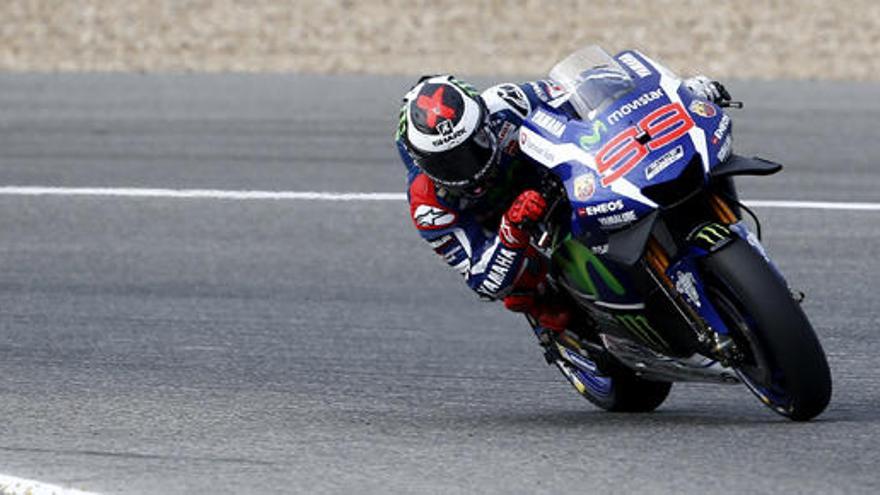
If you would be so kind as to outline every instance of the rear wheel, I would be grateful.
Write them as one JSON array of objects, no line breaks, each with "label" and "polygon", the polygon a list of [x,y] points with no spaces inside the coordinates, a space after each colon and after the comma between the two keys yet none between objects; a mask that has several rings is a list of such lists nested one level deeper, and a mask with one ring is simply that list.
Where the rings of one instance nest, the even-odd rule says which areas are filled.
[{"label": "rear wheel", "polygon": [[605,362],[600,369],[593,361],[568,354],[569,360],[556,358],[555,363],[562,373],[582,396],[600,408],[613,412],[651,412],[661,405],[669,394],[672,382],[650,381],[636,376],[634,372],[616,362]]},{"label": "rear wheel", "polygon": [[735,367],[741,379],[762,402],[778,413],[797,421],[806,421],[820,414],[829,403],[832,388],[831,377],[824,352],[812,327],[799,305],[793,298],[787,285],[761,256],[744,241],[737,239],[729,245],[704,259],[708,296],[727,326],[742,355]]}]

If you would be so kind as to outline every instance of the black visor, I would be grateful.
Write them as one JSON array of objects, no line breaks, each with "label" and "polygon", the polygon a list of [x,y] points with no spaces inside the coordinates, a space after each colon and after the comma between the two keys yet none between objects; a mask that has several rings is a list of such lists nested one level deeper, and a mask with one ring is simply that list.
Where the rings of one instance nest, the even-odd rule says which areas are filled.
[{"label": "black visor", "polygon": [[488,130],[487,126],[483,126],[463,143],[447,151],[427,154],[416,158],[417,165],[430,177],[438,183],[448,187],[461,188],[473,185],[490,170],[495,160],[495,154],[497,150],[495,136]]}]

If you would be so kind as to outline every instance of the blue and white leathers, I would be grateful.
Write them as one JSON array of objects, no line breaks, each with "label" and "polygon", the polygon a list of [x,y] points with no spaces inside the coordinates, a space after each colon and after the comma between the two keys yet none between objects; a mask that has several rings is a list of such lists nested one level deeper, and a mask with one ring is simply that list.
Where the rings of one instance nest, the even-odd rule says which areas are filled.
[{"label": "blue and white leathers", "polygon": [[[538,104],[553,105],[555,99],[563,95],[562,88],[550,81],[535,81],[523,84],[506,83],[494,86],[482,92],[481,96],[489,112],[489,125],[496,138],[499,151],[497,175],[490,190],[483,196],[476,199],[453,195],[441,187],[437,187],[416,165],[407,151],[401,135],[407,124],[403,111],[396,144],[408,174],[408,198],[412,220],[419,233],[448,264],[464,276],[469,287],[484,297],[498,299],[509,293],[518,276],[525,267],[527,247],[514,248],[505,245],[497,234],[501,217],[520,192],[537,187],[540,176],[537,165],[519,150],[519,132],[523,121]],[[410,92],[404,100],[405,109],[407,100],[414,96]]]}]

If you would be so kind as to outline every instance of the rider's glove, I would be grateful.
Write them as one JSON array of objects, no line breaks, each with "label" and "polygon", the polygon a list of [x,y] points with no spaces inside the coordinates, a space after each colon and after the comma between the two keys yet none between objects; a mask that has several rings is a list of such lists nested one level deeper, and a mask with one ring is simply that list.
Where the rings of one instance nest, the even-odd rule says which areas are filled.
[{"label": "rider's glove", "polygon": [[541,219],[547,207],[545,199],[537,191],[528,190],[521,193],[514,201],[502,218],[498,234],[502,244],[510,248],[521,248],[527,246],[529,241],[529,233],[524,227],[525,222],[536,222]]},{"label": "rider's glove", "polygon": [[724,86],[720,82],[712,80],[705,76],[699,75],[684,81],[685,86],[695,95],[713,102],[717,103],[731,100],[731,96]]}]

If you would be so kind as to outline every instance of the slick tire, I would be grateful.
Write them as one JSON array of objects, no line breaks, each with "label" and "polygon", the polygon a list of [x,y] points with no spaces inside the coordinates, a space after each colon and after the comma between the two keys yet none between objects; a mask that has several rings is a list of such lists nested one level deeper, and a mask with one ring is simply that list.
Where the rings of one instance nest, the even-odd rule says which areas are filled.
[{"label": "slick tire", "polygon": [[610,378],[610,383],[599,393],[589,387],[582,391],[581,395],[598,407],[610,412],[643,413],[653,411],[663,403],[668,396],[672,386],[672,382],[653,381],[642,379],[635,375],[632,371],[617,363],[609,363],[605,366],[607,378]]},{"label": "slick tire", "polygon": [[738,238],[727,246],[705,258],[703,262],[704,275],[709,298],[731,331],[731,336],[745,355],[742,363],[736,367],[740,376],[753,393],[774,411],[795,421],[807,421],[820,414],[829,403],[832,390],[832,380],[824,351],[807,317],[792,296],[787,284],[760,254],[746,242]]}]

